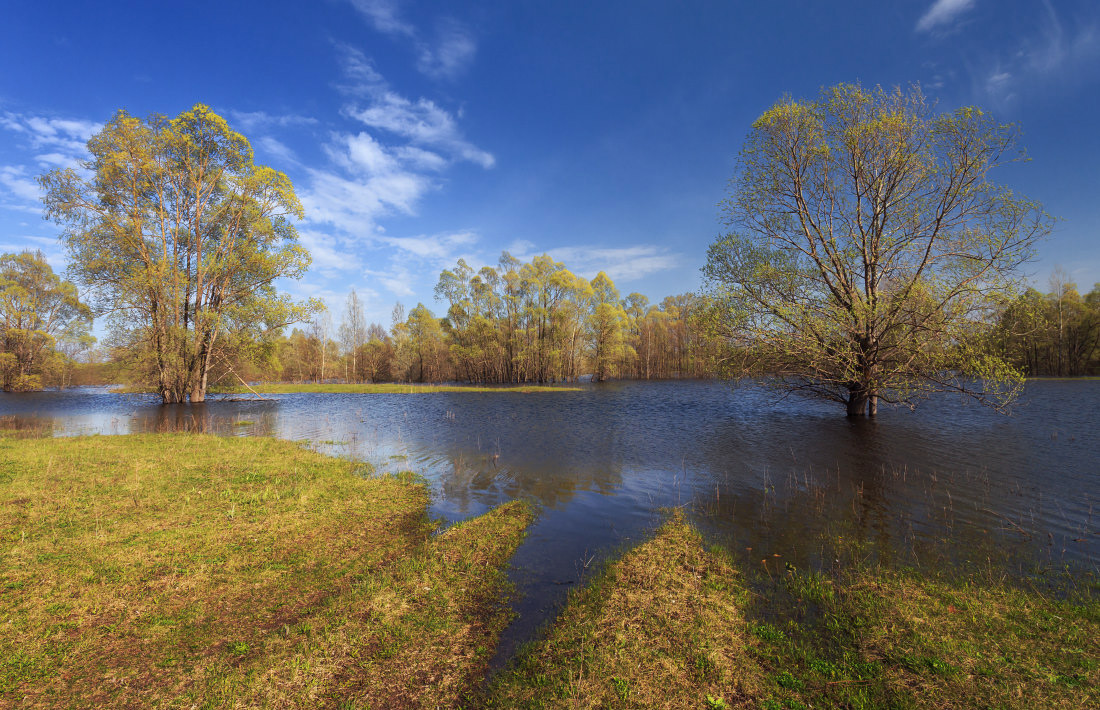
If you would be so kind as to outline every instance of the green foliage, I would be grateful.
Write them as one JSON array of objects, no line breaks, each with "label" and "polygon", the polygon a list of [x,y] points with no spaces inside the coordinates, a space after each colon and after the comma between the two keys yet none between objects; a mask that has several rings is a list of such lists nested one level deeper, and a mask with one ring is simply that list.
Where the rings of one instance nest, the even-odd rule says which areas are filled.
[{"label": "green foliage", "polygon": [[70,282],[61,280],[53,271],[42,253],[26,251],[18,254],[3,254],[0,258],[0,384],[5,391],[23,391],[41,389],[44,377],[62,385],[67,384],[67,374],[71,373],[73,357],[95,341],[89,333],[92,321],[91,309],[79,300],[76,287]]},{"label": "green foliage", "polygon": [[850,415],[875,412],[879,400],[910,405],[931,391],[959,391],[995,406],[1007,405],[1017,393],[1023,375],[987,347],[992,313],[1014,292],[1019,266],[1032,256],[1036,242],[1049,232],[1051,221],[1038,205],[989,180],[992,170],[1020,158],[1013,126],[1000,125],[976,107],[936,115],[916,88],[906,92],[841,85],[824,91],[816,101],[781,100],[755,122],[744,146],[730,197],[721,204],[725,221],[734,230],[711,245],[704,271],[713,306],[706,320],[711,331],[737,347],[737,357],[726,362],[728,375],[770,375],[770,382],[843,403]]},{"label": "green foliage", "polygon": [[297,242],[293,219],[302,217],[302,209],[285,174],[254,163],[250,143],[207,107],[199,104],[172,119],[155,115],[144,121],[120,110],[88,143],[90,180],[71,169],[52,171],[41,177],[47,216],[61,224],[73,275],[96,292],[100,306],[113,314],[114,322],[134,352],[134,360],[166,402],[203,400],[212,363],[227,353],[245,354],[253,342],[291,322],[304,319],[317,304],[296,304],[276,292],[273,283],[277,278],[301,276],[311,259]]},{"label": "green foliage", "polygon": [[1082,295],[1064,273],[1057,269],[1051,280],[1051,292],[1044,294],[1035,289],[1029,289],[1003,307],[995,329],[990,336],[990,347],[995,349],[1014,366],[1033,376],[1075,376],[1100,374],[1100,284],[1096,284],[1089,293]]}]

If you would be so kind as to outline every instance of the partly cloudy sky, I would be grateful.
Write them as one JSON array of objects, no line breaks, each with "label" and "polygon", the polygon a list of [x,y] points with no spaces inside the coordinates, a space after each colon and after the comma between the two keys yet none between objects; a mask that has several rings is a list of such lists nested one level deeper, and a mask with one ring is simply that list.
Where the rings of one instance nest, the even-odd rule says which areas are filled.
[{"label": "partly cloudy sky", "polygon": [[58,270],[66,266],[55,227],[42,219],[36,176],[49,169],[79,165],[86,142],[114,112],[177,114],[199,101],[210,105],[253,142],[257,161],[288,173],[307,212],[299,236],[314,258],[307,276],[283,287],[295,295],[324,297],[339,320],[347,292],[356,288],[372,319],[387,324],[394,302],[445,310],[432,296],[439,272],[462,257],[475,266],[495,263],[503,249],[525,260],[545,252],[586,277],[606,270],[624,293],[639,291],[654,300],[697,288],[707,246],[722,231],[716,215],[742,142],[754,118],[785,94],[803,98],[838,82],[921,86],[944,110],[975,103],[1022,127],[1030,161],[1007,169],[999,179],[1041,202],[1061,221],[1031,272],[1039,286],[1060,265],[1086,290],[1100,278],[1100,9],[1094,0],[906,0],[902,2],[641,2],[470,3],[363,0],[235,2],[196,0],[185,5],[126,1],[103,5],[19,3],[5,10],[0,50],[0,251],[43,249]]}]

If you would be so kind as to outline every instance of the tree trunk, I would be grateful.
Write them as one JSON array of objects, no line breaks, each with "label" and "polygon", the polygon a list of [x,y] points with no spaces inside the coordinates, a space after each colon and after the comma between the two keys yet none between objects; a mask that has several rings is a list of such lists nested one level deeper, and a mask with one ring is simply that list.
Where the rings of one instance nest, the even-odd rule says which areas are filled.
[{"label": "tree trunk", "polygon": [[868,411],[870,397],[866,388],[859,384],[848,384],[847,417],[856,417],[865,415]]}]

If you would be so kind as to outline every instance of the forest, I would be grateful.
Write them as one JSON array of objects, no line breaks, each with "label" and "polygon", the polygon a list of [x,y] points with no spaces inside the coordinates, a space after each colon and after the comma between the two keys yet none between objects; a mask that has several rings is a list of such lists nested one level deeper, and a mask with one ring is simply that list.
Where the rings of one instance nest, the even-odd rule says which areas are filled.
[{"label": "forest", "polygon": [[[388,382],[555,383],[579,380],[699,378],[721,375],[734,350],[711,326],[709,299],[689,292],[651,303],[640,292],[622,296],[612,280],[602,271],[590,280],[571,272],[566,265],[542,254],[525,263],[505,252],[497,265],[474,269],[463,260],[441,273],[434,292],[445,310],[440,316],[422,302],[409,309],[395,304],[390,325],[367,322],[359,294],[351,290],[337,319],[331,310],[318,310],[306,324],[265,330],[241,326],[225,337],[211,367],[211,382],[225,387],[247,382]],[[112,332],[98,345],[90,334],[91,312],[77,297],[75,286],[55,275],[40,253],[27,252],[0,257],[0,316],[3,327],[0,364],[5,392],[85,384],[141,384],[147,359],[141,343]],[[1046,294],[1032,287],[1004,306],[989,322],[990,347],[1027,376],[1079,376],[1100,374],[1100,284],[1084,295],[1063,273],[1056,273]]]}]

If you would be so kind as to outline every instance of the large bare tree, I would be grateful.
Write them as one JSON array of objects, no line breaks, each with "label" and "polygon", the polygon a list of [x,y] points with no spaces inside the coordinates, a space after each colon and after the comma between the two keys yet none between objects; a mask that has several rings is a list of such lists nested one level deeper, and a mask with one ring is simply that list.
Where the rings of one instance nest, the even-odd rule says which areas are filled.
[{"label": "large bare tree", "polygon": [[1023,159],[1015,127],[999,124],[975,106],[938,114],[916,87],[907,91],[843,85],[823,90],[817,101],[780,100],[755,121],[742,151],[729,198],[722,205],[724,220],[733,230],[710,247],[704,273],[715,304],[711,323],[735,344],[728,371],[842,402],[850,415],[876,414],[879,400],[910,405],[931,391],[959,391],[999,408],[1012,401],[1023,379],[1019,372],[981,346],[993,309],[1016,289],[1021,264],[1032,258],[1036,242],[1050,231],[1051,221],[1039,204],[991,181],[991,173],[1003,164]]}]

